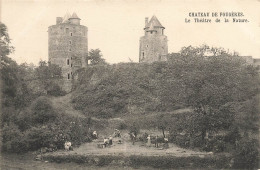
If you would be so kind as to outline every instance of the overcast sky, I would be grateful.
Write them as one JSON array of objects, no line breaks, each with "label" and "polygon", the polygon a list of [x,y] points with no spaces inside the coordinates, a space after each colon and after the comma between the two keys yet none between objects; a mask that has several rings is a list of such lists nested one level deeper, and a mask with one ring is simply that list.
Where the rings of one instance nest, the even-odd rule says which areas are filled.
[{"label": "overcast sky", "polygon": [[[48,60],[48,36],[47,32],[48,26],[56,24],[56,17],[63,17],[67,11],[71,13],[75,11],[81,19],[81,24],[88,27],[88,38],[89,49],[94,49],[99,48],[102,52],[105,58],[109,63],[128,62],[129,58],[134,61],[138,62],[139,46],[139,38],[144,34],[143,29],[146,16],[150,18],[155,14],[165,29],[165,35],[168,36],[168,44],[169,52],[178,52],[184,46],[198,46],[204,44],[217,47],[223,47],[231,51],[235,50],[242,55],[250,55],[256,58],[260,58],[260,2],[256,0],[247,1],[235,0],[200,0],[196,1],[192,0],[173,1],[161,0],[115,0],[111,1],[105,0],[16,0],[2,0],[1,11],[1,21],[6,24],[9,30],[9,34],[12,40],[12,45],[16,48],[15,53],[10,56],[19,63],[25,62],[37,64],[41,58],[43,60]],[[245,18],[250,21],[247,23],[195,23],[185,23],[185,18],[189,18],[189,12],[233,12],[243,12]]]}]

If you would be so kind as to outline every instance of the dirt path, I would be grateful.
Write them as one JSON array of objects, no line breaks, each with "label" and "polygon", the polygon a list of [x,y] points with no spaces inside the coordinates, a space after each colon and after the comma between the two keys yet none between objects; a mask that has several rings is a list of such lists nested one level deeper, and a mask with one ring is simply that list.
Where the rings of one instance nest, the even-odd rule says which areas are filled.
[{"label": "dirt path", "polygon": [[86,117],[79,111],[74,109],[72,105],[71,100],[72,93],[70,93],[64,96],[56,97],[52,97],[50,98],[55,108],[59,110],[63,110],[66,114],[78,117]]},{"label": "dirt path", "polygon": [[[103,148],[99,148],[98,149],[97,144],[102,144],[103,142],[103,136],[101,135],[100,134],[99,139],[94,140],[90,143],[85,143],[80,146],[81,147],[75,148],[74,147],[74,151],[68,151],[70,152],[63,151],[59,151],[52,154],[57,155],[72,154],[89,155],[113,155],[128,156],[133,155],[154,156],[161,156],[168,155],[180,157],[192,156],[196,156],[203,157],[206,155],[210,155],[212,153],[195,151],[181,148],[171,143],[169,143],[169,148],[167,149],[163,149],[163,144],[159,144],[159,146],[160,147],[156,148],[153,143],[151,146],[147,146],[146,143],[142,142],[137,142],[133,145],[128,134],[124,131],[121,138],[113,138],[113,145],[109,147]],[[117,143],[120,139],[122,142],[122,144]]]}]

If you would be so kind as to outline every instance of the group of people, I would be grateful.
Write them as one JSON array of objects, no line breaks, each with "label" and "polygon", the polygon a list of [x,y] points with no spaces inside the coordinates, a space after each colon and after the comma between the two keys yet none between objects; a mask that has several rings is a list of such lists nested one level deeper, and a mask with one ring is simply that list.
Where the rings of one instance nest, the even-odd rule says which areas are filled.
[{"label": "group of people", "polygon": [[106,138],[105,136],[104,141],[104,147],[111,146],[113,143],[113,138],[110,134],[109,138]]},{"label": "group of people", "polygon": [[117,129],[115,129],[114,133],[114,137],[121,137],[121,134],[119,130]]},{"label": "group of people", "polygon": [[[168,139],[166,136],[164,139],[164,143],[163,147],[166,148],[170,147],[169,146],[168,143]],[[159,146],[158,135],[156,135],[155,138],[155,142],[154,143],[156,148],[160,147]],[[150,147],[151,145],[151,137],[152,136],[148,135],[147,140],[147,146]]]}]

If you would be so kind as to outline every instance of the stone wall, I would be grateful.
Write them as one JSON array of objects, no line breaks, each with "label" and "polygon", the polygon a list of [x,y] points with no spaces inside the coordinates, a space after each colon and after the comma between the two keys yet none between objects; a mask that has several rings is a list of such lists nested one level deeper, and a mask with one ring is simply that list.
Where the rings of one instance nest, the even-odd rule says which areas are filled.
[{"label": "stone wall", "polygon": [[53,64],[59,65],[62,69],[62,75],[64,79],[62,87],[67,92],[71,91],[72,84],[73,74],[76,70],[82,67],[86,67],[86,57],[88,53],[88,39],[87,34],[88,30],[86,26],[81,25],[77,25],[68,23],[60,23],[60,24],[49,26],[48,31],[49,36],[48,43],[49,61]]},{"label": "stone wall", "polygon": [[168,53],[167,36],[163,35],[159,35],[154,32],[151,35],[150,33],[140,38],[140,48],[139,61],[142,62],[146,62],[151,63],[157,61],[165,61],[167,60],[166,57]]}]

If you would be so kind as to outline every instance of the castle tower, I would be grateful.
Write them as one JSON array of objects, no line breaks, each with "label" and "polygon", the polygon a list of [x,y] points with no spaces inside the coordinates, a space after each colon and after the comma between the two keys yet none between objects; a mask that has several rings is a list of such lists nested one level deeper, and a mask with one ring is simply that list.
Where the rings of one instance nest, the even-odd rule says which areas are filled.
[{"label": "castle tower", "polygon": [[151,63],[157,61],[166,61],[167,59],[166,57],[168,53],[167,36],[164,35],[164,28],[159,21],[156,16],[153,16],[149,22],[148,23],[148,18],[145,18],[145,24],[144,33],[145,35],[140,38],[139,57],[139,62],[144,62]]},{"label": "castle tower", "polygon": [[48,52],[49,62],[52,64],[57,64],[62,68],[63,84],[62,88],[67,92],[71,91],[72,85],[73,75],[78,68],[86,67],[86,62],[87,64],[86,58],[88,51],[88,39],[87,35],[88,29],[86,26],[80,25],[80,19],[75,12],[71,16],[68,12],[64,17],[56,17],[56,25],[48,26]]}]

